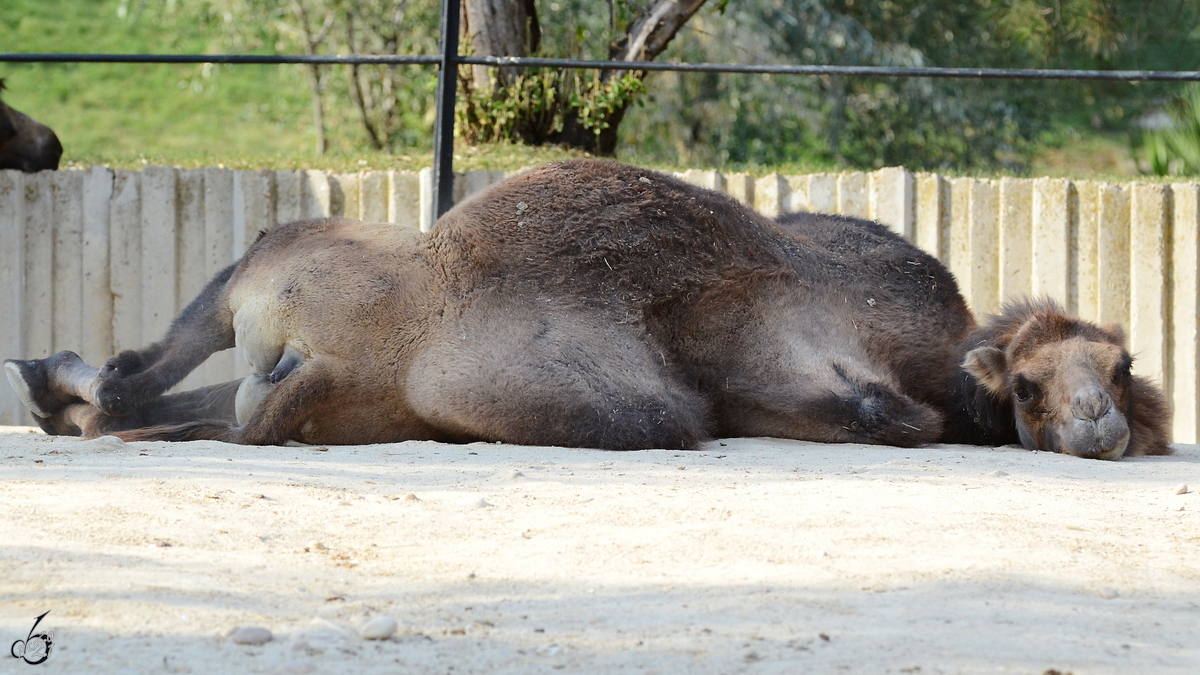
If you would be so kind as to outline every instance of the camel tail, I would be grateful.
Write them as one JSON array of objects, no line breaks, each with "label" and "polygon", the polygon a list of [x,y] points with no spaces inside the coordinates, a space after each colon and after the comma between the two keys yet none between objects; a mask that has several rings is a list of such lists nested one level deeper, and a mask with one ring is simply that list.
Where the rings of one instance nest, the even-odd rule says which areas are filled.
[{"label": "camel tail", "polygon": [[201,420],[177,424],[151,426],[112,434],[128,442],[137,441],[181,441],[214,440],[232,443],[240,443],[239,427],[230,422],[215,420]]}]

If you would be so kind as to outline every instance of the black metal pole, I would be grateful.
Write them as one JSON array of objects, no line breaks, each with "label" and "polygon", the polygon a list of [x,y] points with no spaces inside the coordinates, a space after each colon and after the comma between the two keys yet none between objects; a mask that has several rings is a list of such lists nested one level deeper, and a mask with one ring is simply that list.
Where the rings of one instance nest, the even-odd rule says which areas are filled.
[{"label": "black metal pole", "polygon": [[441,54],[437,94],[437,107],[434,133],[433,184],[433,206],[435,210],[435,220],[453,206],[454,175],[453,168],[455,105],[457,86],[458,46],[460,15],[460,0],[442,0],[442,15]]}]

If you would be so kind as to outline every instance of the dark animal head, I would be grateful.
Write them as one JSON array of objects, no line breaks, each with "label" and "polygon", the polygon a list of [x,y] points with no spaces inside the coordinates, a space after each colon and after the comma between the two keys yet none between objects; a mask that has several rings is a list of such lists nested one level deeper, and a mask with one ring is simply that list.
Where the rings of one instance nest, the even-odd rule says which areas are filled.
[{"label": "dark animal head", "polygon": [[1124,455],[1161,454],[1166,453],[1166,432],[1170,417],[1162,394],[1148,381],[1131,375],[1132,358],[1124,346],[1125,336],[1119,325],[1105,327],[1067,316],[1053,303],[1032,303],[1007,310],[1006,315],[1014,319],[999,342],[974,348],[966,354],[961,367],[996,398],[1010,403],[1020,441],[1026,448],[1059,452],[1087,458],[1118,459]]},{"label": "dark animal head", "polygon": [[[0,101],[0,169],[16,169],[27,172],[57,169],[62,152],[62,147],[56,135],[51,129]],[[4,89],[4,80],[0,77],[0,90]]]}]

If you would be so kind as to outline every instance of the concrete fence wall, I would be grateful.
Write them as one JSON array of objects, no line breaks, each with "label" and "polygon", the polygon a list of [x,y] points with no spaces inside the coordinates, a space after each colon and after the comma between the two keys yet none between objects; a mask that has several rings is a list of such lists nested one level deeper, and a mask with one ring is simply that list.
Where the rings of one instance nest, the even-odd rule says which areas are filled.
[{"label": "concrete fence wall", "polygon": [[[761,177],[694,170],[681,175],[686,181],[728,193],[770,215],[801,209],[868,217],[888,225],[948,264],[977,315],[996,311],[1006,299],[1027,295],[1050,296],[1083,318],[1125,326],[1138,372],[1163,383],[1175,411],[1174,441],[1197,442],[1200,421],[1197,263],[1200,255],[1200,184],[1105,183],[1056,179],[995,179],[951,178],[890,168],[872,172]],[[384,171],[338,174],[316,171],[245,172],[213,168],[190,170],[151,166],[137,172],[96,168],[28,175],[0,170],[0,358],[35,358],[70,348],[96,366],[115,352],[159,339],[174,316],[216,272],[237,259],[260,231],[299,218],[334,214],[427,229],[432,225],[431,172]],[[180,386],[185,388],[224,381],[247,372],[231,351],[215,355]],[[503,178],[504,172],[469,172],[456,178],[456,202]],[[28,423],[30,419],[6,383],[0,386],[0,424]]]}]

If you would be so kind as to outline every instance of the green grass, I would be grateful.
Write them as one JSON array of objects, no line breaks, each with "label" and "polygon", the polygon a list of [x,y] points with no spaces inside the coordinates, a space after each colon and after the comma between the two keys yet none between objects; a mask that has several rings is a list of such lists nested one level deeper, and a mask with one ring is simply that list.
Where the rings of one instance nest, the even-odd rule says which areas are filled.
[{"label": "green grass", "polygon": [[[0,75],[8,79],[6,102],[54,128],[64,146],[64,161],[78,164],[93,163],[136,164],[141,156],[183,164],[206,163],[215,158],[236,157],[249,164],[275,157],[302,157],[314,154],[310,95],[302,72],[295,66],[144,65],[140,64],[0,64]],[[219,36],[201,26],[180,21],[152,22],[146,16],[123,19],[117,16],[118,0],[69,1],[59,0],[6,0],[0,7],[0,44],[6,52],[204,53],[218,50]],[[347,141],[337,136],[335,148],[349,151]]]}]

